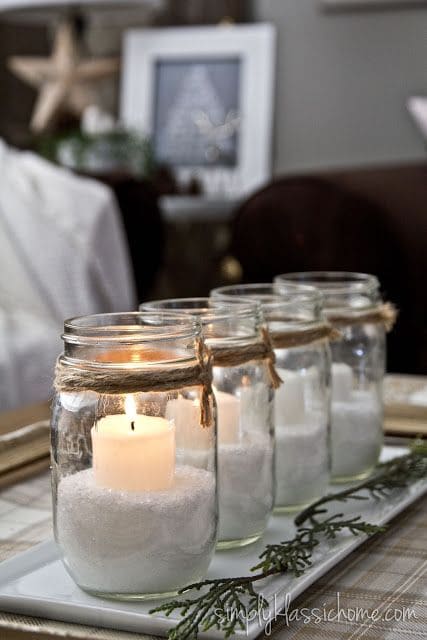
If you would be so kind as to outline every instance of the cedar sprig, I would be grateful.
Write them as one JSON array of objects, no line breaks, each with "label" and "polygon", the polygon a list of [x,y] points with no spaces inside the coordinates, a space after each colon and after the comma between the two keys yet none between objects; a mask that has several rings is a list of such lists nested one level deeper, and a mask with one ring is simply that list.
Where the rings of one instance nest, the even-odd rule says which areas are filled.
[{"label": "cedar sprig", "polygon": [[200,592],[194,598],[168,602],[150,611],[150,613],[163,612],[167,617],[177,610],[182,617],[181,621],[169,631],[168,636],[169,640],[182,640],[186,638],[197,638],[199,632],[215,628],[223,632],[227,638],[238,629],[245,629],[245,622],[254,610],[260,610],[268,607],[268,601],[254,589],[254,583],[268,576],[259,574],[242,577],[208,580],[189,585],[179,591],[179,596],[191,591]]},{"label": "cedar sprig", "polygon": [[299,578],[313,563],[315,550],[323,540],[334,540],[342,533],[371,536],[386,529],[364,521],[360,516],[348,517],[341,513],[326,517],[329,503],[353,500],[366,500],[370,497],[380,500],[388,497],[396,490],[406,488],[412,483],[427,476],[427,445],[417,441],[409,454],[378,465],[374,473],[367,480],[343,490],[324,496],[298,514],[294,521],[297,528],[294,538],[275,544],[267,545],[259,557],[260,562],[251,568],[252,574],[240,577],[208,580],[189,585],[178,592],[180,596],[192,592],[196,594],[189,598],[172,600],[152,609],[150,613],[162,613],[167,616],[177,611],[181,617],[177,625],[168,632],[168,640],[196,640],[200,632],[215,628],[227,638],[240,629],[246,629],[246,621],[268,607],[268,601],[254,588],[258,583],[273,576],[288,573]]},{"label": "cedar sprig", "polygon": [[251,569],[267,572],[274,568],[280,573],[288,572],[297,577],[303,574],[313,563],[313,554],[315,549],[320,543],[323,538],[329,540],[336,539],[339,533],[346,531],[355,536],[363,534],[370,536],[383,531],[382,527],[362,521],[360,515],[346,519],[342,513],[331,516],[320,522],[313,520],[310,526],[300,527],[292,540],[268,545],[259,557],[261,561]]},{"label": "cedar sprig", "polygon": [[427,476],[427,445],[422,442],[416,441],[412,448],[411,452],[406,455],[395,458],[385,463],[378,464],[373,474],[367,479],[360,483],[351,486],[341,491],[325,495],[298,514],[294,521],[298,528],[308,521],[313,524],[319,515],[325,514],[329,510],[324,506],[332,502],[346,502],[350,500],[366,500],[371,497],[378,500],[388,497],[395,490],[406,488],[410,483]]}]

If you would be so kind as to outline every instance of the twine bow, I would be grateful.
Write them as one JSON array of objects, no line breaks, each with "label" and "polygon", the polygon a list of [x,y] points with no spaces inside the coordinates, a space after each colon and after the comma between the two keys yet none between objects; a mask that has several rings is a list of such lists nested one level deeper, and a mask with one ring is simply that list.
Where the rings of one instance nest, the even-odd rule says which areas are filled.
[{"label": "twine bow", "polygon": [[263,341],[266,349],[267,357],[267,364],[269,372],[273,387],[275,389],[279,388],[283,381],[277,372],[275,365],[276,361],[276,357],[270,333],[266,327],[263,327],[262,330]]}]

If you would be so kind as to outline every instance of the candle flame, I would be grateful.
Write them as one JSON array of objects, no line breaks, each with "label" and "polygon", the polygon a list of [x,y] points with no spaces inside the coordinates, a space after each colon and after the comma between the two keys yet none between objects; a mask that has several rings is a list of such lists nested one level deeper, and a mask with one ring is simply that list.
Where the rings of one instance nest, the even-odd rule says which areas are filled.
[{"label": "candle flame", "polygon": [[136,406],[134,398],[132,394],[127,394],[126,396],[124,406],[125,404],[125,412],[127,417],[130,421],[134,421],[137,417],[137,413]]}]

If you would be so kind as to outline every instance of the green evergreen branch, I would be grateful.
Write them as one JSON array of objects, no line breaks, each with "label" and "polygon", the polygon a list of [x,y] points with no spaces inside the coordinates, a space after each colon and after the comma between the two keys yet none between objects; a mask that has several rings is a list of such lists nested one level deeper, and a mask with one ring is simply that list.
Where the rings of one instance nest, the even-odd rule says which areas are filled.
[{"label": "green evergreen branch", "polygon": [[384,499],[397,489],[405,488],[415,481],[427,477],[427,445],[417,442],[409,454],[378,465],[373,475],[366,480],[341,491],[324,496],[297,515],[294,522],[297,528],[294,538],[279,543],[267,545],[259,557],[260,562],[251,568],[252,574],[241,577],[207,580],[187,586],[179,591],[179,596],[195,590],[196,594],[191,598],[171,600],[153,609],[149,613],[162,613],[169,617],[173,612],[179,612],[181,619],[168,635],[169,640],[196,640],[200,632],[215,628],[227,638],[238,630],[246,629],[246,622],[252,615],[268,608],[268,601],[255,590],[255,584],[270,577],[285,573],[298,577],[313,565],[313,552],[323,539],[334,540],[340,534],[346,532],[356,536],[364,535],[369,537],[386,529],[363,521],[361,516],[347,517],[340,513],[321,519],[328,511],[327,505],[333,502],[346,502],[350,500]]},{"label": "green evergreen branch", "polygon": [[416,441],[411,452],[404,456],[395,458],[385,463],[378,464],[374,473],[367,480],[338,492],[326,495],[310,505],[295,518],[295,525],[299,527],[309,520],[310,524],[315,521],[317,516],[328,512],[323,506],[331,502],[345,502],[349,500],[366,500],[370,498],[380,499],[388,497],[393,490],[406,488],[410,482],[427,476],[427,445]]}]

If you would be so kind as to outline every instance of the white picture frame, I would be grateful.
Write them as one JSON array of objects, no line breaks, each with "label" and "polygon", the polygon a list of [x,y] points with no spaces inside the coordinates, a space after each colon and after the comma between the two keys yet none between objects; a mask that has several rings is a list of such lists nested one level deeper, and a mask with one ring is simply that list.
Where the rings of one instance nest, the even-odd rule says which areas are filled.
[{"label": "white picture frame", "polygon": [[121,119],[126,126],[141,131],[152,138],[155,157],[161,162],[172,166],[178,182],[186,183],[194,176],[201,182],[204,194],[208,196],[242,197],[256,189],[271,178],[271,147],[274,97],[275,47],[276,32],[274,26],[269,24],[129,30],[125,35],[121,99]]}]

